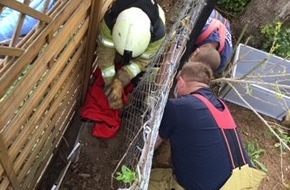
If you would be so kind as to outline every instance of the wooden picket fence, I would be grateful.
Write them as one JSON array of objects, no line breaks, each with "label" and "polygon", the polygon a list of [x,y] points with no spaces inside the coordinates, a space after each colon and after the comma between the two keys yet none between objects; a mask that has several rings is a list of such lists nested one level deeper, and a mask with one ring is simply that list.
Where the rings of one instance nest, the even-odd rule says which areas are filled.
[{"label": "wooden picket fence", "polygon": [[[20,12],[16,27],[12,38],[4,42],[0,46],[0,172],[0,189],[12,189],[19,190],[36,188],[63,136],[85,96],[93,63],[96,57],[95,53],[98,23],[100,19],[112,0],[44,0],[45,6],[54,1],[51,9],[45,9],[38,11],[28,6],[33,0],[24,0],[23,3],[15,0],[0,0],[0,13],[9,8]],[[36,18],[39,22],[36,27],[24,36],[19,35],[26,15]]]}]

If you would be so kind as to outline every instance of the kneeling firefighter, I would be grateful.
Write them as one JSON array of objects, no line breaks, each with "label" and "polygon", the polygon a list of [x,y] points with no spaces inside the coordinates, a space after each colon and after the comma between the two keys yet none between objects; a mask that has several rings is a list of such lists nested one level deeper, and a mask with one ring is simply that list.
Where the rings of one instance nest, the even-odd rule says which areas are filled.
[{"label": "kneeling firefighter", "polygon": [[[156,0],[116,0],[105,14],[101,24],[100,32],[97,50],[97,54],[98,58],[97,63],[101,70],[104,81],[104,89],[109,101],[110,107],[113,109],[119,109],[123,107],[122,96],[123,87],[130,83],[131,80],[144,70],[149,64],[157,52],[165,38],[166,29],[165,28],[165,16],[161,7],[157,4]],[[114,62],[116,56],[122,57],[122,67],[116,71]]]}]

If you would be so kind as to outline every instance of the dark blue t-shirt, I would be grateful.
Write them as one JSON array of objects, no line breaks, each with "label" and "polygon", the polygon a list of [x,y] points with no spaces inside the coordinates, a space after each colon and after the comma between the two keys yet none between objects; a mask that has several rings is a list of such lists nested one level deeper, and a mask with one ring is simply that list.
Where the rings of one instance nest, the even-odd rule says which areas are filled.
[{"label": "dark blue t-shirt", "polygon": [[[217,190],[222,186],[231,174],[231,166],[226,147],[222,135],[209,110],[200,100],[192,95],[187,95],[174,99],[169,99],[165,108],[164,113],[159,132],[160,137],[163,139],[170,139],[172,154],[172,161],[173,167],[177,180],[185,189],[194,190]],[[219,109],[224,110],[223,106],[216,98],[211,90],[206,87],[195,92],[204,96]]]}]

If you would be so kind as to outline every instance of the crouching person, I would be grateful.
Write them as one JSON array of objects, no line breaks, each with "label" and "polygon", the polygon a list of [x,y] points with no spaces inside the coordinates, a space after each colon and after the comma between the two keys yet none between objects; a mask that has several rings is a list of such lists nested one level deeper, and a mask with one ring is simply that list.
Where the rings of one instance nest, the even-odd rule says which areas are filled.
[{"label": "crouching person", "polygon": [[228,66],[232,57],[234,49],[233,49],[231,29],[230,22],[220,14],[217,10],[213,10],[210,15],[198,38],[196,43],[197,49],[191,54],[190,59],[193,61],[199,61],[203,62],[203,59],[207,59],[207,57],[213,57],[210,55],[216,51],[220,54],[220,62],[216,65],[212,65],[212,69],[215,76],[220,76]]},{"label": "crouching person", "polygon": [[169,99],[166,105],[160,127],[158,137],[155,148],[159,146],[163,139],[169,139],[171,146],[172,169],[170,168],[163,169],[159,168],[152,169],[149,186],[149,190],[169,190],[173,189],[178,190],[184,189],[191,190],[226,190],[257,189],[265,175],[264,172],[258,170],[253,167],[244,146],[232,116],[225,104],[215,96],[213,92],[209,87],[212,76],[212,71],[208,65],[200,62],[186,62],[177,76],[177,82],[175,90],[177,98]]},{"label": "crouching person", "polygon": [[[123,107],[122,98],[122,92],[123,88],[130,83],[131,79],[135,78],[140,73],[145,70],[159,49],[165,38],[166,29],[165,28],[165,15],[161,7],[157,4],[156,0],[116,0],[105,14],[103,19],[101,22],[101,26],[98,44],[97,53],[98,56],[97,63],[101,70],[104,81],[104,89],[108,98],[111,109],[120,109]],[[121,58],[121,66],[118,71],[115,67],[115,57]]]}]

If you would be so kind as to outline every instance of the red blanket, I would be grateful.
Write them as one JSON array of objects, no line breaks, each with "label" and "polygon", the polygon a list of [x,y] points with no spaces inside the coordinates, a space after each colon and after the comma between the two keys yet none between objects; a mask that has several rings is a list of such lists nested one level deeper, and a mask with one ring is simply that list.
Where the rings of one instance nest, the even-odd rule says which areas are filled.
[{"label": "red blanket", "polygon": [[[92,120],[95,122],[92,133],[93,136],[104,138],[111,138],[115,136],[119,130],[121,126],[121,110],[113,110],[110,108],[108,100],[103,90],[104,82],[101,73],[100,69],[97,69],[94,74],[96,80],[90,88],[83,106],[81,109],[81,117],[86,120]],[[128,101],[126,95],[131,92],[132,92],[133,88],[133,84],[128,84],[124,89],[122,98],[125,105]]]}]

